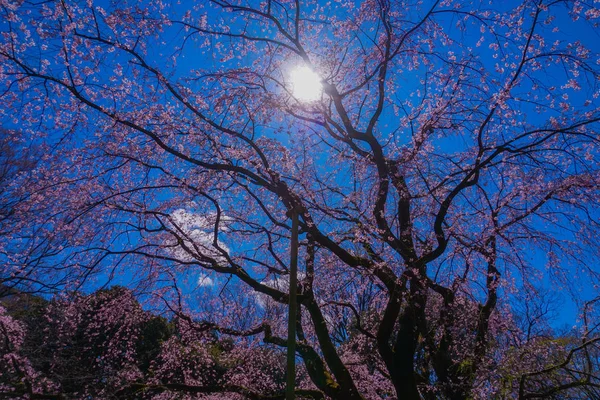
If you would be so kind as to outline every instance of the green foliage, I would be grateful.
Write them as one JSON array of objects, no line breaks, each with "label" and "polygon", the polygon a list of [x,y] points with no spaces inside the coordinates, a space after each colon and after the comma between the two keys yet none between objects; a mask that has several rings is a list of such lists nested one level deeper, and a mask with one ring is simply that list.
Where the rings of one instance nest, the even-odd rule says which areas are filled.
[{"label": "green foliage", "polygon": [[137,364],[141,371],[145,373],[149,371],[152,361],[159,355],[161,344],[170,338],[174,333],[176,328],[174,324],[165,318],[158,316],[152,316],[143,324],[140,335],[136,343],[137,359]]}]

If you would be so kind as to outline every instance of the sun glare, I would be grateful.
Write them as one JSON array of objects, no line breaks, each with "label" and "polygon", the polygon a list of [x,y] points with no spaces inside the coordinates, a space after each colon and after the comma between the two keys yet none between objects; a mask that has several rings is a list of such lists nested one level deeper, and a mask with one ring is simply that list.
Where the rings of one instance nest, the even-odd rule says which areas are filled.
[{"label": "sun glare", "polygon": [[296,67],[291,73],[290,76],[292,87],[292,92],[295,98],[303,102],[309,102],[318,100],[321,96],[322,90],[321,79],[316,73],[306,66]]}]

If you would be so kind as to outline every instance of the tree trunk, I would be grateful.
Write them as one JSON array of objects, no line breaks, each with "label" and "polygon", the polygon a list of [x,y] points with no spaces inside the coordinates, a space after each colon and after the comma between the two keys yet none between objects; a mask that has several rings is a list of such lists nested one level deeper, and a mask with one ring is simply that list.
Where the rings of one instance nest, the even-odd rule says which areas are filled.
[{"label": "tree trunk", "polygon": [[393,365],[391,373],[391,378],[397,393],[398,399],[417,400],[421,399],[417,386],[417,382],[414,369],[414,358],[416,346],[416,325],[411,308],[407,308],[399,318],[399,329],[394,350]]}]

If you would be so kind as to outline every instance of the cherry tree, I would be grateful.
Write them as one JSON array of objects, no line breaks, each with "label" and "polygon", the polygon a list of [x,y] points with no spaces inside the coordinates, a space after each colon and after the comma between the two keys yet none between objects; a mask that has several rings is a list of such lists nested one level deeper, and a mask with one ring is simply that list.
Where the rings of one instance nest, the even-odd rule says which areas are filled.
[{"label": "cherry tree", "polygon": [[55,293],[57,290],[82,279],[82,271],[61,268],[51,261],[67,247],[67,239],[54,233],[52,229],[51,207],[39,197],[48,187],[36,189],[34,183],[38,181],[36,169],[44,155],[51,151],[44,142],[29,139],[18,130],[0,128],[0,298],[18,293]]},{"label": "cherry tree", "polygon": [[212,388],[229,391],[230,395],[219,394],[218,398],[240,399],[247,395],[269,394],[277,391],[279,382],[283,381],[283,357],[272,350],[220,338],[214,332],[198,329],[188,318],[175,316],[168,320],[143,309],[130,290],[117,286],[85,295],[75,293],[59,295],[48,301],[33,295],[21,293],[3,301],[0,317],[0,330],[3,346],[0,350],[2,370],[0,374],[0,396],[12,398],[42,398],[51,399],[74,398],[179,398],[187,393],[210,393]]},{"label": "cherry tree", "polygon": [[30,220],[20,206],[27,192],[25,188],[27,180],[26,175],[34,168],[35,160],[31,151],[18,141],[18,134],[6,129],[0,129],[0,256],[2,260],[2,267],[0,267],[0,297],[6,295],[14,285],[25,287],[25,283],[35,280],[36,276],[26,267],[32,259],[44,252],[34,252],[23,227]]},{"label": "cherry tree", "polygon": [[[600,58],[597,38],[598,4],[584,1],[513,1],[500,4],[463,1],[278,1],[214,0],[185,6],[132,0],[104,3],[64,1],[34,3],[23,1],[1,3],[0,74],[3,124],[18,127],[24,140],[42,141],[48,149],[28,186],[27,205],[36,211],[31,223],[40,223],[64,244],[52,264],[79,285],[91,276],[128,282],[192,326],[263,350],[253,365],[258,371],[285,349],[287,291],[289,274],[290,212],[298,212],[301,235],[297,357],[303,362],[297,376],[297,395],[346,399],[379,398],[536,398],[598,388],[597,329],[589,320],[588,304],[598,296],[598,148]],[[533,305],[543,287],[560,288],[581,311],[568,340],[545,341],[548,331],[521,327],[518,303],[526,298]],[[282,387],[240,389],[254,382],[217,386],[190,376],[192,384],[178,381],[161,387],[195,395],[215,391],[256,398]],[[548,314],[538,313],[549,328]]]},{"label": "cherry tree", "polygon": [[36,395],[54,391],[56,387],[53,382],[49,380],[37,371],[34,366],[31,359],[22,351],[27,333],[26,325],[21,321],[14,318],[7,312],[6,308],[0,305],[0,339],[2,344],[0,348],[0,396],[11,398],[35,398]]}]

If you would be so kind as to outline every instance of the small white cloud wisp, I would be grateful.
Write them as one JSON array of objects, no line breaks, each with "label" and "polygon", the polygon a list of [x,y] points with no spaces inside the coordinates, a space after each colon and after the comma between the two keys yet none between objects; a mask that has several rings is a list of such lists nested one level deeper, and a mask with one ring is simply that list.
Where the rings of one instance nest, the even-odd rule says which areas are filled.
[{"label": "small white cloud wisp", "polygon": [[[285,293],[289,292],[289,275],[285,275],[277,277],[260,282],[264,285],[278,290]],[[261,293],[254,292],[256,304],[262,308],[264,308],[273,300],[268,296]],[[303,272],[298,272],[298,281],[302,281],[307,275]]]},{"label": "small white cloud wisp", "polygon": [[210,287],[214,285],[215,283],[213,279],[209,276],[203,273],[199,273],[197,283],[199,287]]}]

